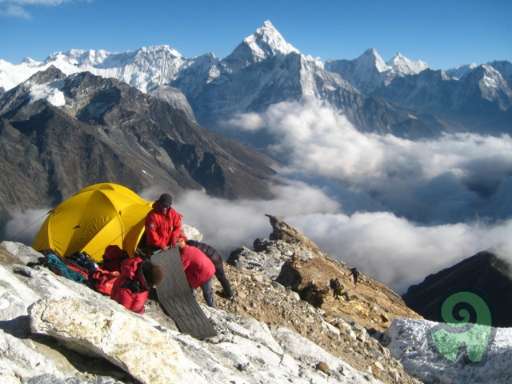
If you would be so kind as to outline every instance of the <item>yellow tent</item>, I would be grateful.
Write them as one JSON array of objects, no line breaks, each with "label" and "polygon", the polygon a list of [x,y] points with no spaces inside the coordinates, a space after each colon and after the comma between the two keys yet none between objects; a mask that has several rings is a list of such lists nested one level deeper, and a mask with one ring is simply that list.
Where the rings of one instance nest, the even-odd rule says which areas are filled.
[{"label": "yellow tent", "polygon": [[34,242],[33,248],[38,251],[50,248],[67,257],[75,252],[86,252],[97,261],[101,261],[106,247],[110,245],[117,245],[133,256],[144,230],[145,217],[152,208],[152,203],[141,198],[135,193],[127,188],[120,185],[109,183],[100,183],[85,188],[53,209],[41,227]]}]

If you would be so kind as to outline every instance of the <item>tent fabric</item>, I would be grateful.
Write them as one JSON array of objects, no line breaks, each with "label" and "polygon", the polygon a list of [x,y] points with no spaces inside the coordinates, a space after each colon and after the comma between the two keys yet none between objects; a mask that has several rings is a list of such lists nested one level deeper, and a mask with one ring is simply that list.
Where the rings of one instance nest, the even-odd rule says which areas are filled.
[{"label": "tent fabric", "polygon": [[53,209],[41,227],[35,239],[33,248],[37,250],[53,249],[63,256],[68,256],[76,252],[85,252],[92,256],[95,261],[101,261],[106,247],[110,245],[117,245],[133,256],[139,241],[144,231],[145,217],[152,208],[152,202],[148,202],[126,187],[110,183],[100,183],[85,188]]}]

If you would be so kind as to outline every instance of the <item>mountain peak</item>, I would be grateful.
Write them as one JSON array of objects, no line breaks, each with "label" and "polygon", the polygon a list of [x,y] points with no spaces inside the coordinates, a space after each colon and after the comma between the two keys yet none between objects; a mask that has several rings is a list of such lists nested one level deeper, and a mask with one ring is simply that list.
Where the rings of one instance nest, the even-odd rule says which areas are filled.
[{"label": "mountain peak", "polygon": [[374,48],[369,48],[358,58],[356,60],[361,67],[369,67],[376,68],[379,72],[383,72],[390,69],[378,53]]},{"label": "mountain peak", "polygon": [[406,75],[417,74],[424,70],[430,67],[424,62],[420,60],[416,61],[412,61],[408,59],[399,52],[386,64],[391,67],[392,67],[395,72]]},{"label": "mountain peak", "polygon": [[25,57],[21,62],[22,64],[33,65],[37,65],[38,63],[31,58],[29,57]]},{"label": "mountain peak", "polygon": [[293,52],[298,53],[300,52],[291,45],[285,41],[281,34],[277,31],[270,21],[266,20],[263,25],[254,32],[254,34],[244,39],[244,43],[249,46],[254,55],[262,59],[272,55],[279,54],[286,55]]},{"label": "mountain peak", "polygon": [[477,64],[475,63],[470,63],[472,64],[463,65],[452,68],[449,69],[445,71],[448,75],[453,77],[457,79],[459,79],[466,74],[469,73],[476,68],[477,68]]}]

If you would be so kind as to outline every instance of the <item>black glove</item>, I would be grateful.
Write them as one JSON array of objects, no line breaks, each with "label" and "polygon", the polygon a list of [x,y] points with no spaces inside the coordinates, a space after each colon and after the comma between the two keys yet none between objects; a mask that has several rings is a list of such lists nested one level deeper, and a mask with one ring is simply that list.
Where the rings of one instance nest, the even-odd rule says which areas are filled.
[{"label": "black glove", "polygon": [[122,288],[126,288],[130,290],[133,293],[139,293],[141,290],[140,284],[138,281],[132,280],[127,280],[122,286]]}]

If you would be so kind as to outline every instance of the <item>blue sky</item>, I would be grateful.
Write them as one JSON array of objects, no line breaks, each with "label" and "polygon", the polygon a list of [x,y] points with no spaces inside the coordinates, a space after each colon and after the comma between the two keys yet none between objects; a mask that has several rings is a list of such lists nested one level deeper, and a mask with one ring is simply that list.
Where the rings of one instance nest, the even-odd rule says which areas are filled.
[{"label": "blue sky", "polygon": [[211,51],[220,58],[227,56],[244,38],[250,35],[266,20],[270,20],[287,41],[305,54],[324,59],[354,59],[370,48],[375,48],[387,62],[397,51],[412,60],[422,59],[435,69],[446,69],[469,63],[479,64],[495,60],[512,60],[512,2],[508,0],[434,0],[430,1],[388,0],[319,0],[315,1],[291,0],[254,1],[236,0],[145,0],[0,0],[0,58],[15,64],[27,56],[39,61],[44,60],[50,53],[72,49],[102,49],[112,52],[119,52],[162,44],[169,45],[186,57],[191,57]]}]

